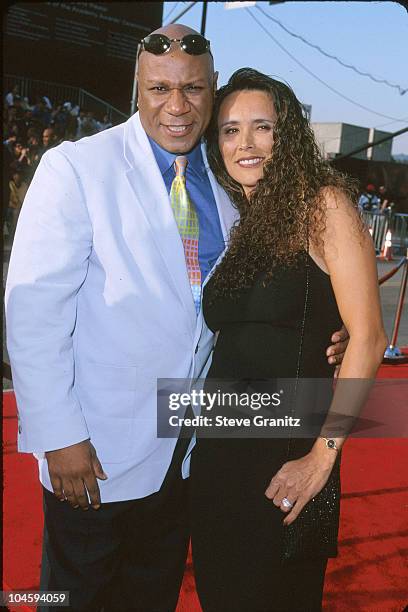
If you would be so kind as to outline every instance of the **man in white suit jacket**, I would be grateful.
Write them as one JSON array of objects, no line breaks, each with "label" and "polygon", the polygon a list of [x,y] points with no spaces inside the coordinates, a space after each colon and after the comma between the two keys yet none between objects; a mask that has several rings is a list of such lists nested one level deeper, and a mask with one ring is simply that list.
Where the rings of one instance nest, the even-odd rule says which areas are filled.
[{"label": "man in white suit jacket", "polygon": [[[139,111],[123,124],[78,142],[65,142],[45,154],[33,179],[20,216],[11,257],[6,289],[8,346],[19,415],[19,451],[37,454],[44,493],[45,526],[42,589],[69,590],[72,610],[136,610],[166,612],[175,608],[182,578],[188,543],[187,486],[189,451],[186,441],[156,437],[156,378],[196,378],[204,375],[214,340],[200,313],[196,316],[182,244],[165,185],[149,137],[167,153],[187,154],[198,145],[210,118],[217,77],[210,54],[190,55],[174,40],[168,53],[158,56],[143,50],[139,65]],[[203,148],[202,153],[225,244],[237,213],[209,170]],[[176,40],[193,31],[175,24],[159,31]]]}]

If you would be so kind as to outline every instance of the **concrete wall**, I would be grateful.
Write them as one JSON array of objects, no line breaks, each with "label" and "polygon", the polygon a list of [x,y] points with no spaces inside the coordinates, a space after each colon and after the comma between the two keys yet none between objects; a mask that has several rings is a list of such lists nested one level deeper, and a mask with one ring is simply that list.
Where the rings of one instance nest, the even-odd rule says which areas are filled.
[{"label": "concrete wall", "polygon": [[[367,153],[367,158],[376,161],[391,161],[392,139],[387,141],[368,150]],[[383,138],[390,134],[387,132],[376,130],[375,128],[371,128],[369,132],[369,142],[374,142]]]},{"label": "concrete wall", "polygon": [[333,157],[340,151],[340,147],[342,124],[340,123],[311,123],[311,127],[314,132],[317,143],[324,158]]},{"label": "concrete wall", "polygon": [[[380,138],[387,134],[387,133],[372,129],[343,123],[329,122],[331,123],[312,123],[311,126],[313,130],[318,144],[324,158],[329,159],[334,158],[338,155],[343,155]],[[372,154],[366,150],[352,156],[358,159],[371,159],[381,161],[387,161],[391,160],[391,154],[392,140],[372,150]],[[370,135],[372,135],[372,139],[370,141]]]},{"label": "concrete wall", "polygon": [[[342,124],[342,129],[340,150],[340,154],[346,154],[357,148],[368,144],[369,138],[369,128],[360,127],[349,124]],[[366,150],[352,156],[359,159],[367,159],[367,152]]]}]

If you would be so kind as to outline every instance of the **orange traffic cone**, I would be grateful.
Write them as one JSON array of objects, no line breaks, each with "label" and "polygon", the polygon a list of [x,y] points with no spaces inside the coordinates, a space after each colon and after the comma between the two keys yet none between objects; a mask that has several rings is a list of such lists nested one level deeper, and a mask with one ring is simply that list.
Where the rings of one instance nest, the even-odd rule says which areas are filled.
[{"label": "orange traffic cone", "polygon": [[386,236],[383,248],[380,255],[380,259],[386,261],[392,261],[393,259],[392,246],[392,234],[390,230],[388,230],[386,234]]}]

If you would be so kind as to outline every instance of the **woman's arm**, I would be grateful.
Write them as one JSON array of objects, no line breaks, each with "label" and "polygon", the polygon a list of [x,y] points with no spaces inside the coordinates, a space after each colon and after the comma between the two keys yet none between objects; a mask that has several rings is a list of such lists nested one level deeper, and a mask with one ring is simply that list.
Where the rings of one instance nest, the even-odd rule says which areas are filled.
[{"label": "woman's arm", "polygon": [[[367,228],[361,225],[358,213],[343,193],[326,188],[325,197],[327,206],[326,227],[323,238],[324,249],[323,256],[324,262],[330,277],[340,314],[350,336],[350,341],[339,374],[339,382],[343,379],[354,379],[351,383],[339,384],[334,395],[331,412],[344,412],[344,406],[339,405],[343,394],[352,391],[355,397],[354,406],[349,404],[347,411],[350,417],[356,417],[364,402],[364,394],[369,382],[374,378],[382,359],[387,342],[382,320],[374,246]],[[315,447],[323,450],[325,455],[327,448],[323,439],[318,438]],[[338,439],[339,449],[345,440]]]},{"label": "woman's arm", "polygon": [[[387,340],[382,321],[374,247],[368,230],[362,228],[357,212],[345,195],[335,189],[325,189],[324,195],[327,206],[326,228],[323,237],[323,251],[317,258],[330,275],[333,288],[341,317],[350,335],[350,340],[343,360],[329,413],[346,413],[350,416],[349,423],[357,416],[363,405],[382,359]],[[288,514],[283,523],[290,524],[295,520],[306,503],[320,491],[327,481],[336,458],[337,452],[327,447],[324,439],[319,436],[309,454],[299,460],[287,462],[273,478],[265,494]],[[291,509],[283,507],[282,500],[285,496],[295,506]],[[340,450],[344,442],[345,436],[334,437]],[[328,437],[326,423],[320,435]]]}]

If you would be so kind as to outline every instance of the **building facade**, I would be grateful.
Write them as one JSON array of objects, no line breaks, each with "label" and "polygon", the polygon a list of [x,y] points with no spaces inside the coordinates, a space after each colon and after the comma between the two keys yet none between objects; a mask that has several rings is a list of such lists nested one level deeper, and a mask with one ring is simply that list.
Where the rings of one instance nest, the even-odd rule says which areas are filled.
[{"label": "building facade", "polygon": [[[322,154],[325,159],[332,159],[350,152],[358,148],[380,139],[388,135],[389,133],[350,124],[338,122],[329,122],[327,123],[312,123],[311,126],[314,132],[317,142]],[[351,157],[365,160],[370,159],[380,161],[391,161],[392,138],[385,143],[358,153]]]}]

